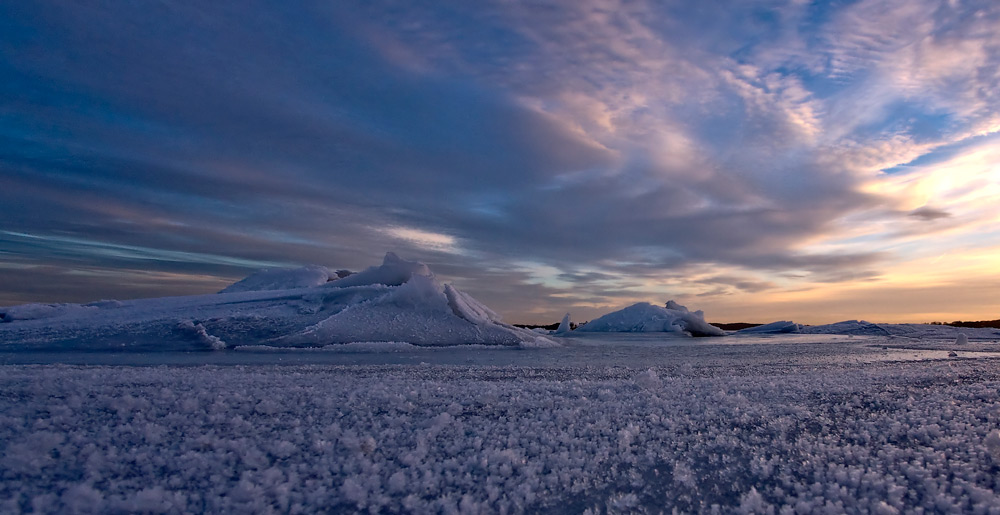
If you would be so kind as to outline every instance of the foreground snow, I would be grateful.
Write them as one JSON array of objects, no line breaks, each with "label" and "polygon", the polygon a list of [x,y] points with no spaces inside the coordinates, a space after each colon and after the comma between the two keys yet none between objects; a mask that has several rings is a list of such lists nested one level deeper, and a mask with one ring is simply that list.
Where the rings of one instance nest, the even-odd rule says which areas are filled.
[{"label": "foreground snow", "polygon": [[649,367],[383,366],[134,367],[0,366],[0,457],[0,512],[109,513],[386,511],[507,513],[528,510],[640,512],[645,511],[793,513],[834,512],[894,513],[908,511],[988,513],[1000,509],[1000,360],[984,359],[808,366],[778,362],[788,354],[781,348],[734,346],[688,347],[743,350],[756,358],[709,366],[698,360]]},{"label": "foreground snow", "polygon": [[503,323],[498,315],[468,295],[447,284],[441,284],[423,263],[406,261],[389,252],[383,264],[355,274],[313,266],[290,270],[273,270],[256,273],[217,294],[127,301],[104,301],[87,304],[31,304],[0,309],[0,345],[7,349],[126,350],[220,350],[244,345],[311,346],[364,341],[399,341],[422,345],[447,345],[470,344],[538,346],[555,344],[547,338]]}]

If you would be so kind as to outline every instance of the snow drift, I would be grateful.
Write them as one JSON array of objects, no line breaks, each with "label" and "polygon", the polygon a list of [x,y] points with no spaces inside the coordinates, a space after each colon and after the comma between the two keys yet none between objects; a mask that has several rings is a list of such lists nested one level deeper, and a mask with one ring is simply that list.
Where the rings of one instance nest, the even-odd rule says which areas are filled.
[{"label": "snow drift", "polygon": [[656,306],[646,302],[641,302],[611,313],[602,316],[576,329],[576,331],[591,332],[663,332],[684,333],[694,336],[725,336],[727,333],[721,329],[706,322],[702,310],[691,312],[685,307],[671,300],[666,303],[665,307]]},{"label": "snow drift", "polygon": [[103,301],[91,304],[25,305],[0,309],[0,344],[9,349],[97,349],[176,350],[219,349],[253,345],[310,347],[354,342],[394,341],[420,345],[458,345],[463,344],[545,346],[554,342],[532,332],[504,324],[495,312],[453,286],[440,283],[424,263],[406,261],[389,252],[381,265],[350,275],[345,271],[332,272],[320,266],[258,272],[216,294],[123,301]]}]

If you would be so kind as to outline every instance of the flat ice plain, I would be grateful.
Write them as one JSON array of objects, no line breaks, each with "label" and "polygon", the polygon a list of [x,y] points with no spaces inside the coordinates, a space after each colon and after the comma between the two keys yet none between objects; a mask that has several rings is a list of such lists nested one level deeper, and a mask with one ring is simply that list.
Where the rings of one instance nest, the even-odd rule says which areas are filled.
[{"label": "flat ice plain", "polygon": [[0,362],[0,513],[254,513],[377,512],[454,513],[580,512],[865,513],[939,512],[1000,513],[1000,335],[983,332],[960,347],[950,338],[803,334],[687,338],[663,334],[572,334],[552,349],[502,346],[420,347],[400,343],[352,344],[306,349],[240,347],[219,351],[2,351]]}]

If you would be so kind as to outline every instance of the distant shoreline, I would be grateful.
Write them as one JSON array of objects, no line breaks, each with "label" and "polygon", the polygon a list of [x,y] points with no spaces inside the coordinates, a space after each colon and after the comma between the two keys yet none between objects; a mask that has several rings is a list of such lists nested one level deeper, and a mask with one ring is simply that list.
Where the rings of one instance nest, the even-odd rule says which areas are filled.
[{"label": "distant shoreline", "polygon": [[[1000,319],[996,320],[982,321],[956,321],[948,323],[940,322],[930,322],[925,325],[941,325],[958,327],[979,328],[1000,328]],[[735,323],[710,323],[714,326],[727,331],[737,331],[758,326],[765,325],[762,323],[755,323],[737,322]],[[528,329],[537,329],[556,330],[559,324],[559,322],[549,324],[511,324],[517,327]]]}]

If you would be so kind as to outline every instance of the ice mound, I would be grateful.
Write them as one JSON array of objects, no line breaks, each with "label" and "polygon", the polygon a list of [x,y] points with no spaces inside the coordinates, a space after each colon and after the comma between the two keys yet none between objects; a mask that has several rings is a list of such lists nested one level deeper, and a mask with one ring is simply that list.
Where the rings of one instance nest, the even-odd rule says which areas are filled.
[{"label": "ice mound", "polygon": [[994,340],[1000,333],[994,328],[973,328],[944,325],[920,324],[909,323],[901,324],[881,323],[877,324],[864,321],[851,320],[831,324],[803,327],[800,332],[804,334],[832,334],[899,337],[905,338],[926,339],[951,340],[957,344],[963,341],[961,335],[965,335],[965,343],[971,338],[986,340]]},{"label": "ice mound", "polygon": [[801,331],[803,327],[802,325],[789,321],[778,321],[759,326],[743,329],[737,332],[743,334],[774,334],[797,333]]},{"label": "ice mound", "polygon": [[538,337],[534,333],[501,323],[499,316],[473,298],[449,285],[442,285],[431,275],[415,274],[397,287],[385,289],[383,293],[363,302],[351,305],[300,332],[281,339],[279,343],[291,345],[322,343],[344,343],[362,341],[400,341],[423,345],[490,344],[517,345],[528,339],[534,340]]},{"label": "ice mound", "polygon": [[572,329],[571,317],[570,313],[566,313],[557,328],[553,334],[557,335],[561,335],[569,333]]},{"label": "ice mound", "polygon": [[318,266],[258,272],[216,294],[114,302],[104,301],[88,305],[31,305],[0,308],[5,323],[0,324],[0,344],[6,348],[51,349],[207,350],[252,346],[319,347],[332,344],[393,341],[419,345],[505,345],[531,347],[556,345],[542,335],[502,323],[500,316],[470,296],[450,285],[440,283],[423,263],[407,261],[389,252],[382,264],[351,275],[344,273],[330,274],[329,269]]},{"label": "ice mound", "polygon": [[304,288],[318,286],[324,284],[337,276],[324,266],[314,265],[309,265],[300,268],[288,269],[266,269],[253,274],[223,289],[220,293],[230,293],[250,291],[268,291]]},{"label": "ice mound", "polygon": [[704,318],[704,313],[700,310],[692,312],[685,307],[671,300],[664,307],[656,306],[646,302],[641,302],[611,313],[602,316],[576,329],[576,331],[591,332],[665,332],[684,333],[694,336],[722,336],[727,335],[725,331],[706,322]]},{"label": "ice mound", "polygon": [[887,328],[881,325],[861,320],[849,320],[830,324],[814,326],[804,328],[801,332],[807,334],[831,334],[854,335],[879,336],[888,336],[892,334]]}]

